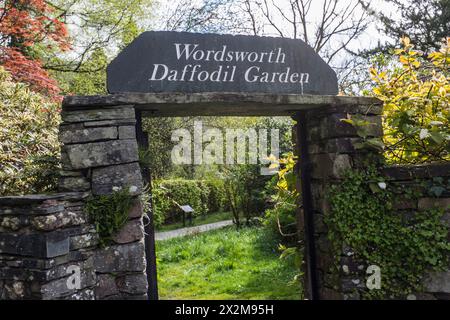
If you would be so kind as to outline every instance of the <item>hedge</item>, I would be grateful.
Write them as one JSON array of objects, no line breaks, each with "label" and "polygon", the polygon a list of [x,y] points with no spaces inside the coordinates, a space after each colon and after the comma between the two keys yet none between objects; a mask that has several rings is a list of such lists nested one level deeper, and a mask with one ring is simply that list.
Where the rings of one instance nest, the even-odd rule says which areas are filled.
[{"label": "hedge", "polygon": [[176,179],[172,180],[158,180],[153,182],[152,189],[152,193],[154,209],[154,223],[157,226],[180,219],[180,210],[176,205],[190,205],[194,210],[194,216],[205,215],[227,209],[225,197],[224,184],[221,180],[191,180]]}]

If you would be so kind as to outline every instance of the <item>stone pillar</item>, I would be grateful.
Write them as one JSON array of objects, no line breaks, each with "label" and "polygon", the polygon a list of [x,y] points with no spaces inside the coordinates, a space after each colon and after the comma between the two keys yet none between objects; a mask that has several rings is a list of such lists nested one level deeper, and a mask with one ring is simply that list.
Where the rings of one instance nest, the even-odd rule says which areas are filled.
[{"label": "stone pillar", "polygon": [[[353,144],[361,140],[353,126],[342,121],[348,114],[361,116],[370,122],[370,137],[382,137],[381,115],[382,107],[381,102],[377,105],[333,105],[320,109],[308,111],[306,115],[306,124],[308,152],[310,163],[311,192],[313,217],[317,280],[319,299],[350,299],[359,297],[350,295],[357,288],[364,284],[361,277],[357,275],[363,268],[351,260],[352,253],[350,248],[343,248],[341,255],[341,265],[339,277],[332,274],[334,253],[327,237],[327,229],[323,219],[330,211],[326,197],[329,187],[334,183],[339,183],[345,170],[365,166],[369,162],[374,163],[374,155],[368,159],[368,153],[354,148]],[[375,153],[375,158],[382,155]]]},{"label": "stone pillar", "polygon": [[93,258],[93,264],[97,279],[95,290],[95,299],[146,299],[147,288],[142,212],[142,208],[139,197],[143,188],[143,183],[138,158],[138,149],[135,130],[135,111],[132,105],[81,107],[67,106],[63,104],[62,121],[60,128],[60,140],[63,144],[61,154],[63,170],[59,185],[60,191],[82,191],[97,195],[111,194],[114,187],[129,188],[135,199],[135,204],[129,213],[129,221],[119,233],[113,238],[114,243],[105,248],[96,248]]}]

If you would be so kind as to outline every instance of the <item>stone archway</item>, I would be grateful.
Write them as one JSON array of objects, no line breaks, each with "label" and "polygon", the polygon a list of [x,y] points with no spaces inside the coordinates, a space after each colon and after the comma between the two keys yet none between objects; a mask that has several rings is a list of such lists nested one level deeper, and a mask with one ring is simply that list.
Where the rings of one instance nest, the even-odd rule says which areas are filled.
[{"label": "stone archway", "polygon": [[[373,129],[373,136],[381,136],[381,103],[373,98],[295,95],[207,93],[199,94],[138,94],[134,93],[87,97],[66,97],[63,104],[61,131],[61,140],[63,144],[63,165],[67,176],[61,180],[61,188],[67,191],[78,191],[80,185],[88,186],[91,194],[109,194],[115,186],[136,186],[135,196],[139,196],[143,183],[138,161],[138,144],[145,145],[145,136],[141,131],[140,122],[142,116],[192,116],[196,115],[263,116],[292,116],[298,123],[296,132],[297,140],[297,153],[303,155],[297,167],[302,197],[303,209],[298,211],[299,227],[304,230],[306,254],[306,280],[307,296],[311,299],[325,299],[333,296],[326,284],[324,274],[333,254],[327,248],[326,232],[320,222],[327,209],[324,197],[324,190],[331,179],[339,179],[341,171],[358,165],[358,153],[350,143],[358,139],[353,127],[340,121],[349,114],[361,114],[376,124]],[[142,232],[144,225],[136,213],[138,206],[120,235],[124,238],[108,249],[95,249],[94,272],[97,278],[96,292],[111,294],[121,281],[127,283],[129,290],[125,296],[140,296],[148,278],[150,286],[146,290],[150,297],[155,297],[156,284],[155,280],[154,243],[151,224],[146,229],[145,246]],[[147,253],[147,268],[142,262]]]},{"label": "stone archway", "polygon": [[[353,144],[360,139],[353,126],[341,121],[349,114],[359,115],[371,123],[369,135],[376,138],[382,136],[381,121],[382,103],[376,99],[356,97],[228,93],[206,93],[202,94],[123,94],[83,97],[66,97],[63,104],[60,138],[62,145],[62,176],[59,184],[60,194],[0,197],[0,299],[148,299],[155,290],[155,264],[152,258],[152,228],[148,226],[145,238],[141,204],[139,198],[144,182],[138,160],[138,145],[145,142],[139,124],[140,116],[225,115],[276,115],[291,116],[297,120],[296,132],[296,151],[301,157],[296,169],[300,178],[298,188],[301,192],[303,208],[298,210],[298,229],[303,231],[306,266],[305,289],[309,299],[357,299],[363,278],[358,275],[359,266],[352,259],[351,248],[343,248],[340,261],[340,271],[331,283],[329,270],[337,253],[332,251],[323,219],[330,211],[325,194],[332,183],[339,183],[344,170],[365,167],[363,151],[354,149]],[[111,194],[114,187],[130,187],[134,202],[128,213],[128,221],[113,239],[113,244],[106,247],[99,247],[96,229],[85,215],[84,206],[90,194]],[[449,180],[450,167],[447,163],[407,167],[403,166],[381,168],[391,184],[419,185],[438,177]],[[441,198],[435,198],[425,195],[408,204],[400,198],[394,205],[402,212],[413,212],[438,207],[447,212],[444,218],[448,220],[449,198],[448,189]],[[442,270],[426,277],[424,298],[448,299],[449,285],[449,270]]]}]

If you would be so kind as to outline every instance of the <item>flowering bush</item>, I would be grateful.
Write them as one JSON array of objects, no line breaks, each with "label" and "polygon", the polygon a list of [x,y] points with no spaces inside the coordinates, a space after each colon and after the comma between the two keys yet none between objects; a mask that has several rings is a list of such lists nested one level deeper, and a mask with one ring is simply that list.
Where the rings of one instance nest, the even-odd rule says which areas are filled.
[{"label": "flowering bush", "polygon": [[60,150],[57,135],[60,116],[58,106],[50,102],[39,94],[32,92],[25,84],[13,82],[10,75],[4,68],[0,66],[0,195],[31,193],[55,190],[59,163],[58,159]]},{"label": "flowering bush", "polygon": [[450,160],[450,128],[449,124],[450,116],[450,38],[443,44],[441,49],[424,57],[421,52],[414,50],[408,38],[402,38],[403,48],[395,50],[396,59],[394,67],[383,66],[381,70],[371,69],[372,78],[376,85],[372,92],[384,102],[384,129],[385,135],[384,140],[388,158],[391,162],[402,163],[415,163],[446,160]]},{"label": "flowering bush", "polygon": [[450,128],[449,124],[450,116],[450,37],[439,51],[433,52],[426,57],[414,49],[408,38],[402,38],[403,48],[395,50],[395,58],[394,66],[388,66],[384,63],[381,67],[370,69],[371,75],[376,85],[373,90],[373,94],[384,102],[384,142],[386,146],[386,153],[389,161],[396,163],[415,163],[446,160],[450,160]]}]

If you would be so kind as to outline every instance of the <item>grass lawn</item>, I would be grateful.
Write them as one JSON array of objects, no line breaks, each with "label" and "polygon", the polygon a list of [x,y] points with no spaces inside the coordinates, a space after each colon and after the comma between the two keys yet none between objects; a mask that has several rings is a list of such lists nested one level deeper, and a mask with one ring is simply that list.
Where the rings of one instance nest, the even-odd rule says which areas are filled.
[{"label": "grass lawn", "polygon": [[[196,226],[206,224],[217,222],[225,220],[231,220],[232,216],[231,212],[217,212],[215,213],[209,214],[204,216],[200,216],[193,219],[193,224],[189,225],[188,221],[186,219],[186,227]],[[171,224],[160,226],[162,227],[157,228],[157,231],[169,231],[181,228],[183,228],[183,224],[182,222],[178,222],[176,223]]]},{"label": "grass lawn", "polygon": [[278,242],[270,237],[264,229],[255,227],[238,230],[233,226],[196,235],[162,241],[157,241],[158,279],[160,299],[301,299],[300,283],[292,281],[298,271],[294,264],[293,259],[280,260],[277,248]]}]

